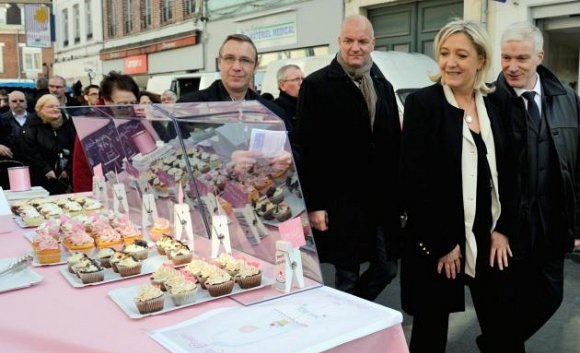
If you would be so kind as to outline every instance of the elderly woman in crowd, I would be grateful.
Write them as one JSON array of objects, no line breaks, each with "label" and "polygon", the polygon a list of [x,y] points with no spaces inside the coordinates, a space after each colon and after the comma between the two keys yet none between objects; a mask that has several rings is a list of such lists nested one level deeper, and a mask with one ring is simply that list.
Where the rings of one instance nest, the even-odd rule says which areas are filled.
[{"label": "elderly woman in crowd", "polygon": [[70,191],[70,182],[72,175],[72,158],[75,134],[74,126],[71,121],[64,118],[61,112],[58,99],[54,95],[46,94],[38,99],[35,107],[36,115],[30,115],[22,131],[22,136],[20,140],[23,162],[30,166],[32,183],[36,185],[41,185],[52,194],[60,194]]}]

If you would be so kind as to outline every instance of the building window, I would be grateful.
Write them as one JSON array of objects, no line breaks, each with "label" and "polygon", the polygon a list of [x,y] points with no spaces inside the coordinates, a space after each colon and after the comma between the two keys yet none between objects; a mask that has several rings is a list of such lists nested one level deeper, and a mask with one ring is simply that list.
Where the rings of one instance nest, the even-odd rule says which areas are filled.
[{"label": "building window", "polygon": [[42,62],[41,49],[37,48],[24,47],[22,48],[24,61],[23,71],[35,71],[40,72],[42,69]]},{"label": "building window", "polygon": [[23,23],[22,20],[22,16],[20,7],[16,4],[10,4],[12,5],[7,8],[6,17],[6,24],[9,25],[20,25]]},{"label": "building window", "polygon": [[184,12],[185,15],[189,15],[193,13],[195,10],[195,1],[193,0],[183,0],[183,4]]},{"label": "building window", "polygon": [[151,18],[152,8],[152,4],[151,0],[141,0],[141,28],[144,29],[151,27],[152,22]]},{"label": "building window", "polygon": [[89,40],[93,38],[92,14],[91,9],[91,0],[85,0],[85,6],[86,26],[86,30],[87,40]]},{"label": "building window", "polygon": [[127,34],[132,32],[133,26],[132,21],[133,9],[132,4],[132,0],[124,0],[124,33]]},{"label": "building window", "polygon": [[69,26],[68,9],[64,9],[62,10],[63,24],[63,46],[65,47],[69,45]]},{"label": "building window", "polygon": [[108,33],[109,37],[115,37],[116,35],[116,0],[109,0],[108,3],[108,19],[107,17],[108,25]]},{"label": "building window", "polygon": [[80,43],[80,13],[79,6],[80,5],[77,4],[73,5],[73,27],[74,43],[76,44]]},{"label": "building window", "polygon": [[173,18],[173,0],[162,0],[161,3],[161,22],[164,23],[171,21]]},{"label": "building window", "polygon": [[4,47],[4,43],[0,43],[0,73],[2,73],[4,72],[3,61]]}]

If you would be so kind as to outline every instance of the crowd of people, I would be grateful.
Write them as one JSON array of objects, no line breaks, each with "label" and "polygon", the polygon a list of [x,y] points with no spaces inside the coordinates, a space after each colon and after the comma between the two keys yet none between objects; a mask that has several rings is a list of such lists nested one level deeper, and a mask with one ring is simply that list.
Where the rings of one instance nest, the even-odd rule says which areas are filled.
[{"label": "crowd of people", "polygon": [[[464,286],[470,290],[482,334],[475,340],[481,352],[525,352],[525,342],[547,322],[563,301],[564,254],[580,247],[580,219],[576,219],[580,201],[580,98],[543,65],[543,34],[529,22],[510,25],[501,38],[501,71],[494,84],[486,84],[491,62],[490,42],[484,27],[474,21],[452,20],[435,36],[434,49],[440,71],[432,76],[434,83],[407,96],[402,127],[392,86],[371,59],[375,41],[372,25],[366,17],[356,15],[345,18],[339,37],[339,52],[329,65],[306,77],[298,65],[285,65],[278,72],[279,98],[268,101],[252,89],[252,79],[259,64],[257,48],[249,37],[239,34],[228,35],[220,48],[217,59],[221,77],[208,88],[179,97],[169,90],[160,95],[140,90],[132,77],[111,71],[99,85],[88,85],[77,98],[86,105],[102,105],[257,100],[282,119],[288,132],[320,260],[334,265],[336,288],[373,301],[397,274],[400,261],[402,307],[413,319],[410,352],[445,352],[449,314],[465,310]],[[29,114],[24,93],[15,90],[7,96],[8,107],[0,121],[0,157],[30,166],[34,182],[55,193],[89,190],[91,173],[70,119],[60,108],[82,104],[67,94],[64,78],[55,75],[47,81],[47,94],[40,96]],[[176,136],[162,126],[154,126],[159,135]],[[293,160],[285,154],[277,162],[288,166]],[[251,153],[238,157],[252,163]]]}]

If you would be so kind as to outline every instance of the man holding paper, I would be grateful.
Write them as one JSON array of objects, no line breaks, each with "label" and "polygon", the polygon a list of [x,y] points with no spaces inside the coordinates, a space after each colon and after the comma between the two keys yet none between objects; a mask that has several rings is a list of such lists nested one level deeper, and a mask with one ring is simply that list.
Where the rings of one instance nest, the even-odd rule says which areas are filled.
[{"label": "man holding paper", "polygon": [[[297,117],[297,141],[301,148],[302,159],[298,164],[298,170],[320,261],[331,263],[336,267],[335,284],[336,288],[373,301],[396,275],[398,265],[393,252],[398,247],[396,239],[400,222],[396,200],[397,179],[400,133],[399,117],[393,88],[373,62],[371,56],[375,41],[372,26],[368,19],[358,14],[345,19],[338,39],[340,51],[329,65],[308,76],[301,85],[298,102]],[[360,274],[360,264],[370,262],[368,270]]]}]

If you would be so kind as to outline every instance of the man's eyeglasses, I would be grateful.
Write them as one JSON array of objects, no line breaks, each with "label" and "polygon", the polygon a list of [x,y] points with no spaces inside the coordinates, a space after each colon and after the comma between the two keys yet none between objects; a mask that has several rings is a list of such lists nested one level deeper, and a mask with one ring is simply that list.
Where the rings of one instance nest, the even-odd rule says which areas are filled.
[{"label": "man's eyeglasses", "polygon": [[232,55],[227,55],[225,56],[220,56],[220,59],[228,65],[232,65],[237,61],[243,66],[247,67],[255,65],[255,61],[247,57],[242,57],[238,58]]},{"label": "man's eyeglasses", "polygon": [[302,77],[297,77],[292,79],[288,79],[282,80],[285,82],[289,82],[298,83],[303,81],[305,79]]},{"label": "man's eyeglasses", "polygon": [[20,103],[18,102],[22,103],[26,101],[25,100],[10,100],[11,103]]},{"label": "man's eyeglasses", "polygon": [[64,86],[56,85],[50,85],[47,87],[51,88],[60,89],[64,88]]},{"label": "man's eyeglasses", "polygon": [[88,93],[90,94],[86,94],[89,96],[99,96],[99,93]]}]

